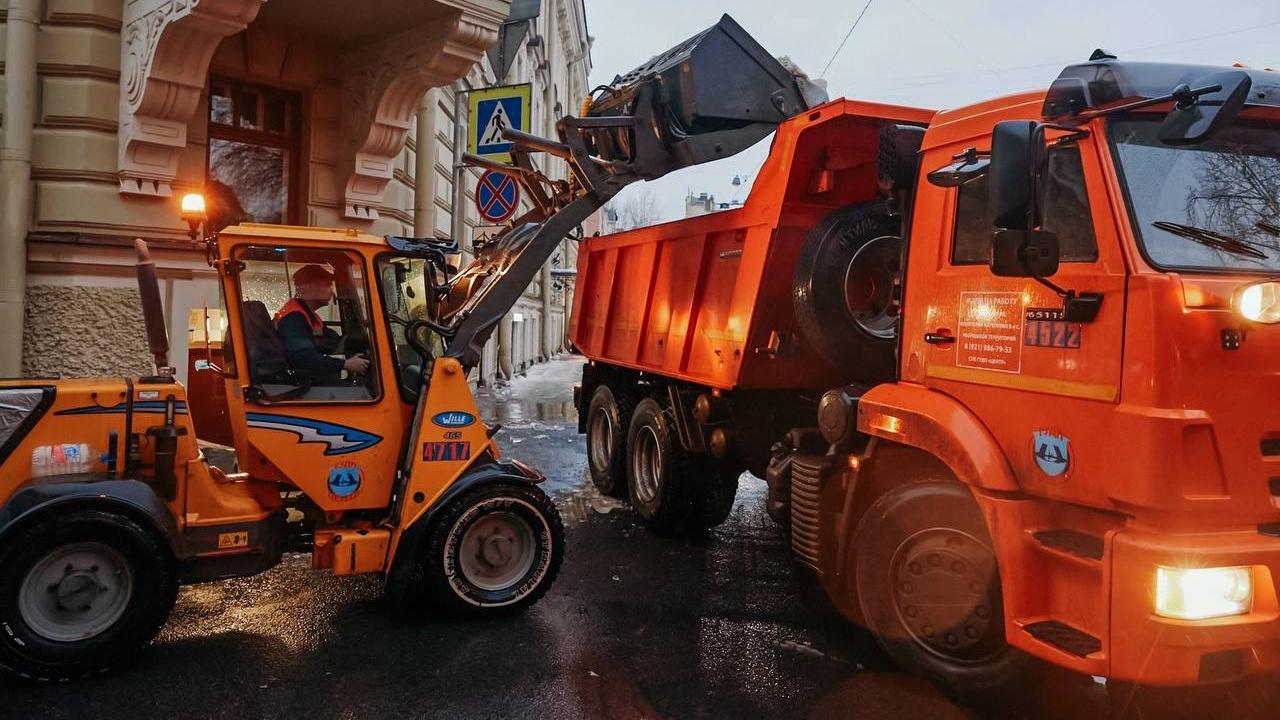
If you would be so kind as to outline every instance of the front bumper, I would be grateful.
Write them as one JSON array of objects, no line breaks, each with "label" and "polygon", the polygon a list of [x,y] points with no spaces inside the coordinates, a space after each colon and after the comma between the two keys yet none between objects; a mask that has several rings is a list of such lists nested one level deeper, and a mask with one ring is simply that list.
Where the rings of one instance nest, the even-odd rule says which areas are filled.
[{"label": "front bumper", "polygon": [[[1264,535],[1255,528],[1226,532],[1176,534],[1129,528],[1113,535],[1111,549],[1110,678],[1154,685],[1182,685],[1235,680],[1254,675],[1280,673],[1280,604],[1277,600],[1277,582],[1280,578],[1280,538]],[[1254,601],[1252,611],[1244,615],[1196,621],[1175,620],[1155,615],[1156,567],[1163,566],[1183,568],[1250,566],[1253,570]]]}]

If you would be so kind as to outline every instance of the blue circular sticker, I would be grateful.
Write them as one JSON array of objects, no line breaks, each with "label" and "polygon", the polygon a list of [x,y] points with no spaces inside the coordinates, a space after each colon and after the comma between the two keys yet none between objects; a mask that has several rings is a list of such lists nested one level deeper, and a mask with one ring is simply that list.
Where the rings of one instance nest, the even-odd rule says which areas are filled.
[{"label": "blue circular sticker", "polygon": [[358,493],[362,483],[362,472],[359,467],[353,464],[342,464],[331,469],[328,481],[328,488],[332,498],[340,500],[350,499]]}]

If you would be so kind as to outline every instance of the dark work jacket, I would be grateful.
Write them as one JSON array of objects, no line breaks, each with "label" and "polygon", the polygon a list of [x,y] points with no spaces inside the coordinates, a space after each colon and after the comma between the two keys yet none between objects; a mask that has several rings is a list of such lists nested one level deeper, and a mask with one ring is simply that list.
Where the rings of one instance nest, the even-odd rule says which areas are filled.
[{"label": "dark work jacket", "polygon": [[292,300],[282,310],[276,321],[277,328],[284,345],[286,361],[292,370],[313,382],[332,382],[339,379],[344,363],[342,359],[328,356],[323,353],[324,348],[336,348],[340,336],[324,327],[312,309],[303,307],[300,301]]}]

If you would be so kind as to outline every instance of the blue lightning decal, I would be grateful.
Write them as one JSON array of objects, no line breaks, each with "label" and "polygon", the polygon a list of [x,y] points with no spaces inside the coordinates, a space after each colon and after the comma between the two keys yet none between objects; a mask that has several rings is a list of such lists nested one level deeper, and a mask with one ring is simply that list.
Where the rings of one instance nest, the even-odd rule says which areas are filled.
[{"label": "blue lightning decal", "polygon": [[253,429],[276,430],[296,434],[299,443],[323,443],[326,447],[324,455],[329,456],[346,454],[360,451],[378,444],[383,438],[358,429],[342,425],[297,417],[260,413],[246,413],[247,425]]},{"label": "blue lightning decal", "polygon": [[[122,402],[112,406],[86,406],[58,411],[55,415],[109,414],[124,414],[127,409],[127,404]],[[134,412],[149,413],[165,413],[166,401],[142,401],[134,403]],[[187,414],[187,404],[183,401],[175,401],[175,414]]]}]

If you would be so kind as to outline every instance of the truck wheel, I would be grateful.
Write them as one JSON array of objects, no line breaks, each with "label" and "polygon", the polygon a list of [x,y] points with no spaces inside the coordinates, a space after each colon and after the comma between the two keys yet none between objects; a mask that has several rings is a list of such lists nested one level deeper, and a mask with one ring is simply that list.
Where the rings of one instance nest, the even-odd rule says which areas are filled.
[{"label": "truck wheel", "polygon": [[688,528],[696,508],[695,497],[690,487],[695,469],[694,459],[680,445],[670,419],[656,399],[646,398],[637,405],[631,419],[626,446],[628,491],[630,501],[647,528],[658,533],[676,533]]},{"label": "truck wheel", "polygon": [[699,468],[698,476],[690,480],[699,484],[696,494],[694,521],[698,527],[706,529],[716,527],[722,524],[729,518],[735,503],[739,480],[742,472],[739,467],[725,466],[708,457],[705,461],[704,467]]},{"label": "truck wheel", "polygon": [[50,518],[6,540],[0,554],[0,665],[21,678],[42,681],[66,681],[104,672],[135,655],[137,649],[151,641],[167,619],[177,598],[177,573],[170,551],[163,541],[128,517],[101,510],[81,510]]},{"label": "truck wheel", "polygon": [[533,604],[546,593],[558,573],[564,555],[564,529],[559,513],[549,498],[536,486],[510,483],[483,486],[451,503],[433,526],[422,562],[427,598],[435,606],[454,616],[494,616],[517,612]]},{"label": "truck wheel", "polygon": [[1030,657],[1006,644],[998,565],[984,519],[967,487],[951,482],[929,481],[901,486],[886,493],[869,508],[858,526],[854,536],[856,593],[864,619],[884,650],[900,665],[929,678],[955,695],[981,703],[996,698],[1005,689],[1025,688],[1032,668]]},{"label": "truck wheel", "polygon": [[586,443],[590,475],[595,486],[604,496],[621,497],[626,494],[626,456],[625,449],[629,422],[632,412],[632,405],[625,393],[616,394],[606,385],[601,385],[595,390],[588,408]]},{"label": "truck wheel", "polygon": [[793,307],[802,337],[827,361],[850,371],[857,380],[870,383],[883,381],[893,375],[899,308],[895,293],[900,270],[901,254],[900,224],[883,200],[843,208],[832,213],[809,232],[797,261],[793,289]]}]

